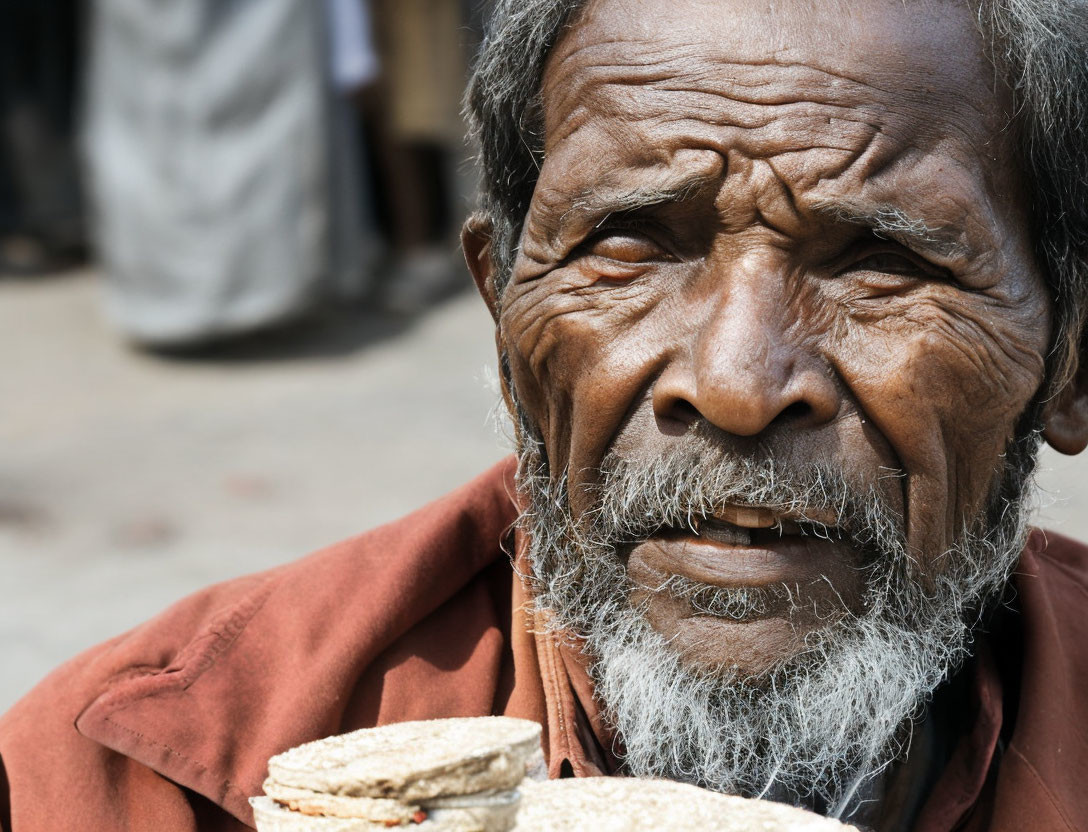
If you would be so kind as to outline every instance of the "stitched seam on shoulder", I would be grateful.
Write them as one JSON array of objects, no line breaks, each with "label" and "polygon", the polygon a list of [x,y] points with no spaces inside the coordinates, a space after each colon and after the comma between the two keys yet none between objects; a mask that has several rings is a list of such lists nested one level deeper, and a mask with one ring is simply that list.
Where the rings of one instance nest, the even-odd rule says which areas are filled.
[{"label": "stitched seam on shoulder", "polygon": [[[103,719],[115,727],[135,737],[140,743],[163,749],[173,756],[196,768],[203,774],[210,774],[209,767],[189,757],[167,745],[156,741],[137,731],[122,724],[108,716]],[[247,795],[244,793],[229,780],[223,778],[222,782],[227,791],[243,801],[247,799]]]},{"label": "stitched seam on shoulder", "polygon": [[1079,827],[1068,817],[1043,779],[1032,764],[1017,748],[1010,746],[1008,752],[1016,755],[1037,783],[1040,789],[1046,796],[1057,814],[1061,817],[1067,828],[1073,832],[1084,832],[1083,827]]},{"label": "stitched seam on shoulder", "polygon": [[[178,654],[174,661],[184,665],[177,678],[182,690],[188,688],[206,671],[212,667],[221,654],[225,652],[244,631],[253,618],[263,607],[277,582],[274,577],[269,577],[258,590],[232,608],[229,614],[220,617],[201,634],[188,643]],[[207,645],[196,646],[200,641],[207,641]]]},{"label": "stitched seam on shoulder", "polygon": [[[193,684],[201,675],[213,666],[218,658],[241,634],[252,619],[263,607],[277,582],[274,577],[269,577],[252,595],[258,595],[237,603],[233,606],[224,626],[211,625],[185,645],[178,653],[175,662],[179,661],[183,666],[177,670],[168,672],[163,669],[133,677],[127,677],[129,681],[162,680],[162,684],[157,684],[127,699],[124,684],[110,685],[104,695],[93,700],[81,714],[77,721],[97,706],[109,713],[120,713],[135,704],[164,693],[183,691]],[[108,702],[114,693],[122,695],[128,701]],[[198,642],[208,642],[198,648]],[[244,613],[239,609],[249,607]]]}]

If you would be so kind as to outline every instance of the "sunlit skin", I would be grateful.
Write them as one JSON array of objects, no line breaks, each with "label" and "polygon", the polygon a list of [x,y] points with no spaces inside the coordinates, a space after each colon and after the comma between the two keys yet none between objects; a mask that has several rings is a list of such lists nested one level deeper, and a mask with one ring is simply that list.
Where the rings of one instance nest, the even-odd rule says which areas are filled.
[{"label": "sunlit skin", "polygon": [[[922,574],[934,574],[955,534],[984,507],[1019,417],[1041,388],[1051,331],[1049,294],[1032,250],[1025,190],[1012,149],[1008,95],[998,86],[967,4],[863,0],[846,4],[788,0],[772,4],[727,0],[595,0],[552,50],[544,72],[545,153],[510,282],[500,299],[495,295],[486,224],[472,221],[463,236],[468,261],[498,321],[498,348],[508,356],[515,393],[543,437],[551,470],[569,472],[573,514],[587,511],[604,454],[654,458],[700,419],[719,429],[722,442],[741,453],[769,447],[786,464],[830,463],[861,487],[876,486],[900,516]],[[633,548],[627,568],[637,581],[651,585],[674,573],[721,586],[792,584],[831,587],[848,608],[860,610],[859,554],[843,543],[759,532],[750,545],[733,545],[725,535],[662,534]],[[740,622],[693,615],[686,603],[659,594],[649,606],[650,623],[692,661],[731,665],[756,674],[797,652],[817,616],[772,617]],[[1083,396],[1068,395],[1047,411],[1051,441],[1062,450],[1078,451],[1084,437]],[[756,513],[720,519],[757,529],[782,518]],[[899,231],[873,230],[892,216]]]}]

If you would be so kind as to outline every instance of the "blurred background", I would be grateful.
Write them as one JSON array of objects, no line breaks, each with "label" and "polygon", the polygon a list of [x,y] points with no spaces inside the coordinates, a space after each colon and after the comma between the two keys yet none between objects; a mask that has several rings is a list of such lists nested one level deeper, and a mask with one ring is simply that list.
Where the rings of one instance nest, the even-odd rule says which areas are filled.
[{"label": "blurred background", "polygon": [[[487,8],[483,0],[0,0],[0,413],[0,712],[56,664],[211,582],[275,565],[405,513],[455,487],[509,452],[495,388],[492,324],[460,259],[456,233],[473,200],[475,176],[459,113],[460,95]],[[1056,530],[1088,539],[1084,478],[1088,462],[1044,453],[1039,521]]]}]

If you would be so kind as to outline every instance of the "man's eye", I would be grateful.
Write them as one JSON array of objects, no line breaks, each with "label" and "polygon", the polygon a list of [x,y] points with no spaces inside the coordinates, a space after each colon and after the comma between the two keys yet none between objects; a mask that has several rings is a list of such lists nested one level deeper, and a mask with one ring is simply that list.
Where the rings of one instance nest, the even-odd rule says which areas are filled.
[{"label": "man's eye", "polygon": [[894,252],[876,252],[868,255],[850,265],[845,271],[851,272],[862,271],[904,276],[924,276],[929,273],[927,269],[911,258]]},{"label": "man's eye", "polygon": [[587,241],[582,248],[584,254],[630,264],[661,260],[667,256],[665,250],[645,234],[630,230],[617,230],[603,232]]}]

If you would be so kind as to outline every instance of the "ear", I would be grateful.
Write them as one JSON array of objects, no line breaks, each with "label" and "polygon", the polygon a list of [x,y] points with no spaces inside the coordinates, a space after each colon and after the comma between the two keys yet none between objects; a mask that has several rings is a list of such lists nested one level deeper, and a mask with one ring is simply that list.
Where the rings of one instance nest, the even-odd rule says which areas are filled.
[{"label": "ear", "polygon": [[1044,426],[1043,435],[1047,442],[1056,450],[1064,454],[1073,455],[1080,453],[1088,444],[1088,363],[1083,358],[1075,376],[1045,407],[1043,417]]},{"label": "ear", "polygon": [[[500,307],[495,285],[495,269],[492,255],[493,225],[482,213],[477,212],[470,216],[463,226],[461,235],[462,247],[468,268],[474,279],[478,290],[488,307],[496,324],[495,338],[497,351],[501,359],[505,355],[501,329],[498,326]],[[509,413],[514,414],[515,410],[508,379],[505,372],[500,372],[500,383],[501,395]]]},{"label": "ear", "polygon": [[491,221],[481,213],[477,212],[469,217],[462,228],[461,237],[462,247],[468,268],[473,277],[479,292],[497,324],[499,316],[499,305],[495,285],[494,263],[492,256],[492,247],[493,227]]}]

